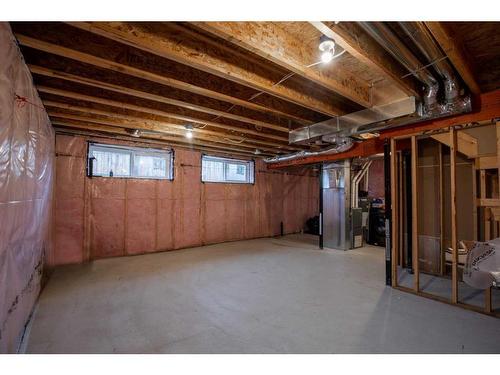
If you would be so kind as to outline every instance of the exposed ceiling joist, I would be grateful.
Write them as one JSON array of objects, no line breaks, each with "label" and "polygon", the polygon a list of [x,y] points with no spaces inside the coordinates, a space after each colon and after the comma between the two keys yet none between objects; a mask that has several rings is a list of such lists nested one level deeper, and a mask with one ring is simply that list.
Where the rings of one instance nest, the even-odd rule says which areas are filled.
[{"label": "exposed ceiling joist", "polygon": [[[178,106],[200,112],[211,114],[215,116],[248,123],[260,127],[281,131],[285,130],[282,126],[271,124],[241,116],[186,102],[130,88],[116,85],[70,74],[38,66],[30,65],[28,66],[33,73],[65,80],[98,88],[116,92],[162,103]],[[27,41],[21,37],[21,40]],[[121,71],[119,68],[117,71]]]},{"label": "exposed ceiling joist", "polygon": [[331,116],[335,116],[342,113],[341,109],[333,104],[333,100],[318,93],[312,94],[287,85],[275,85],[278,79],[271,78],[265,70],[253,61],[248,61],[243,68],[241,65],[242,57],[224,48],[220,48],[212,41],[201,36],[195,37],[187,31],[183,32],[175,29],[165,29],[169,27],[167,24],[153,23],[146,24],[118,22],[95,22],[91,23],[79,22],[69,24],[82,29],[157,55],[195,68],[272,95],[309,109]]},{"label": "exposed ceiling joist", "polygon": [[43,86],[37,86],[37,89],[41,92],[55,95],[67,98],[101,104],[118,108],[142,112],[154,115],[171,118],[182,121],[186,121],[186,123],[191,123],[203,125],[207,125],[213,127],[237,132],[241,134],[247,134],[287,142],[289,137],[272,134],[264,133],[260,131],[254,130],[208,121],[187,116],[183,116],[142,106],[138,106],[133,104],[121,102],[113,100],[81,94],[69,91]]},{"label": "exposed ceiling joist", "polygon": [[[62,103],[58,103],[43,101],[44,105],[48,107],[48,116],[96,123],[133,129],[141,129],[154,131],[165,134],[180,134],[184,135],[186,129],[182,125],[166,123],[158,121],[149,120],[133,116],[119,114],[112,112],[92,109],[85,107],[73,106]],[[205,136],[205,135],[217,137],[227,144],[236,143],[243,141],[246,143],[252,143],[251,147],[258,147],[262,145],[273,147],[277,150],[300,150],[297,147],[279,144],[275,142],[245,138],[204,129],[200,129],[194,128],[193,131],[196,135]],[[106,118],[98,118],[89,116],[89,114],[100,116],[104,116]],[[79,113],[68,113],[60,110],[68,110],[77,112]],[[50,108],[55,108],[55,111]]]},{"label": "exposed ceiling joist", "polygon": [[[254,152],[228,147],[216,146],[208,142],[192,141],[194,142],[183,140],[179,137],[163,136],[165,135],[156,136],[144,135],[139,138],[133,137],[123,129],[119,128],[93,124],[80,124],[76,125],[68,122],[55,120],[53,124],[56,128],[68,132],[76,133],[81,132],[86,135],[93,136],[100,136],[96,132],[106,133],[111,135],[123,137],[130,141],[150,143],[172,146],[178,145],[181,147],[190,148],[202,151],[214,152],[235,155],[240,155],[248,157],[253,156],[265,157],[271,154],[263,152],[256,156]],[[115,139],[118,137],[112,137]]]},{"label": "exposed ceiling joist", "polygon": [[354,57],[363,63],[369,68],[385,77],[396,86],[392,89],[398,89],[408,96],[418,96],[420,91],[417,83],[410,77],[403,79],[402,77],[409,73],[393,59],[372,39],[354,22],[341,22],[337,24],[333,22],[311,22],[312,25],[325,35],[331,38]]},{"label": "exposed ceiling joist", "polygon": [[477,95],[481,93],[480,88],[474,76],[473,70],[464,50],[459,41],[454,38],[449,32],[446,27],[442,22],[425,22],[425,24],[439,44],[444,52],[448,57],[450,61],[460,75],[471,91],[473,93]]},{"label": "exposed ceiling joist", "polygon": [[271,22],[202,22],[194,24],[198,27],[230,42],[236,43],[240,46],[289,70],[347,98],[365,107],[371,107],[370,88],[367,82],[361,80],[345,72],[321,66],[308,67],[308,65],[318,62],[319,58],[317,47],[294,38],[286,30]]}]

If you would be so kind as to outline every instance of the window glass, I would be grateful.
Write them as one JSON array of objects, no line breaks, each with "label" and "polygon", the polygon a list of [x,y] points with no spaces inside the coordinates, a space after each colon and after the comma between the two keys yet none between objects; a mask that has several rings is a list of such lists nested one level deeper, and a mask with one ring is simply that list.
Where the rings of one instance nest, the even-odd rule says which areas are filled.
[{"label": "window glass", "polygon": [[247,177],[247,169],[246,165],[242,164],[238,164],[228,163],[226,165],[226,179],[230,181],[246,181]]},{"label": "window glass", "polygon": [[98,144],[90,143],[88,157],[89,172],[92,176],[115,177],[147,178],[158,179],[171,179],[173,174],[172,157],[172,152],[167,150],[152,149]]},{"label": "window glass", "polygon": [[203,155],[202,160],[202,182],[215,182],[238,183],[254,183],[254,161],[240,160]]}]

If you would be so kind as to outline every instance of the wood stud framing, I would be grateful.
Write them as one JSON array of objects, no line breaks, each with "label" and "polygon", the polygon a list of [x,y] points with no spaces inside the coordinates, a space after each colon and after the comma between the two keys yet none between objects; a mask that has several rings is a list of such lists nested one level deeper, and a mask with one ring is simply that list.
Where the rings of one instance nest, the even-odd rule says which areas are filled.
[{"label": "wood stud framing", "polygon": [[419,279],[420,273],[419,268],[419,248],[418,225],[418,171],[417,167],[418,157],[418,142],[416,136],[411,136],[411,171],[412,211],[412,259],[414,275],[413,279],[415,292],[419,292]]},{"label": "wood stud framing", "polygon": [[392,286],[394,287],[398,285],[397,280],[397,248],[399,240],[399,235],[398,230],[399,226],[398,221],[398,201],[397,188],[398,182],[397,178],[396,141],[393,137],[390,142],[390,154],[391,162],[390,160],[391,182],[391,220],[392,223],[391,228],[391,242],[392,276]]},{"label": "wood stud framing", "polygon": [[451,299],[452,303],[458,303],[458,250],[457,227],[456,183],[456,172],[457,134],[456,130],[452,128],[449,133],[450,141],[450,181],[451,221],[451,237],[452,259],[452,292]]}]

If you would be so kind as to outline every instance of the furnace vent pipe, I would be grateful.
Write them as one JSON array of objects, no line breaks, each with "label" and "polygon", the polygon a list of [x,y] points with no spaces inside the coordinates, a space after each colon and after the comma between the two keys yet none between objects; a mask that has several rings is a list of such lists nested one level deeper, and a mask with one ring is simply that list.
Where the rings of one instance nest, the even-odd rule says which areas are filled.
[{"label": "furnace vent pipe", "polygon": [[352,193],[351,191],[352,196],[351,207],[354,208],[358,208],[358,206],[359,184],[361,180],[367,173],[371,164],[372,164],[372,160],[369,160],[364,164],[362,168],[354,178],[352,184],[353,184]]}]

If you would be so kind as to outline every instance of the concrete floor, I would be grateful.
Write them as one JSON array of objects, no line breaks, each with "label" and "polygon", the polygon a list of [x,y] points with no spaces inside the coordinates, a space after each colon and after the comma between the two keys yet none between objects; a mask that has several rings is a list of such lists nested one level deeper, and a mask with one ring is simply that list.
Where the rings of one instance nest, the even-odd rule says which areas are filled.
[{"label": "concrete floor", "polygon": [[384,249],[376,247],[367,247],[346,252],[331,250],[317,250],[314,237],[293,235],[278,239],[261,239],[228,243],[165,253],[101,260],[85,265],[64,267],[56,270],[42,293],[28,338],[27,352],[34,353],[394,353],[405,352],[428,353],[500,353],[500,320],[392,289],[384,285]]}]

